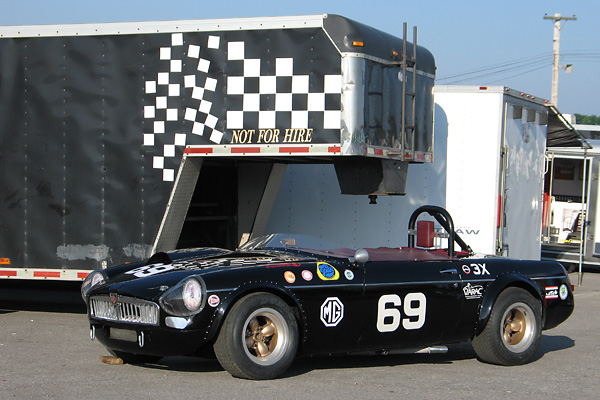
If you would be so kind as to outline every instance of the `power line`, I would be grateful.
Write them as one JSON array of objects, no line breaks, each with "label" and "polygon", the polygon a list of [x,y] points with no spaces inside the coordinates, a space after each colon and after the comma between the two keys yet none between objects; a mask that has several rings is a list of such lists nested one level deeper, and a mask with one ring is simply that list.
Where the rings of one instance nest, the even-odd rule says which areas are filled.
[{"label": "power line", "polygon": [[552,65],[552,61],[550,58],[534,60],[526,63],[521,63],[515,66],[508,66],[504,68],[501,66],[497,66],[493,68],[483,68],[469,73],[457,74],[445,77],[438,78],[437,82],[448,84],[452,84],[464,82],[472,80],[481,79],[500,75],[516,71],[521,71],[525,69],[527,70],[525,71],[513,76],[521,75],[541,69]]},{"label": "power line", "polygon": [[504,77],[500,79],[498,79],[494,81],[489,81],[485,83],[487,84],[491,84],[496,83],[501,81],[519,76],[525,75],[529,73],[534,72],[536,71],[547,67],[547,65],[543,65],[543,66],[517,74]]},{"label": "power line", "polygon": [[534,62],[539,62],[543,58],[550,58],[551,53],[543,53],[543,54],[501,63],[483,67],[464,72],[459,73],[438,78],[438,80],[444,80],[451,79],[457,77],[476,74],[501,68],[505,68],[510,66],[514,66],[514,68],[518,68],[522,65],[528,65]]},{"label": "power line", "polygon": [[[493,81],[496,82],[503,79],[507,79],[537,71],[553,64],[552,59],[552,53],[547,52],[533,56],[481,67],[469,71],[443,76],[436,78],[437,83],[449,84],[453,84],[491,77],[512,71],[518,71],[528,67],[528,70],[518,73]],[[560,58],[562,62],[568,61],[572,63],[573,61],[584,62],[597,62],[600,58],[600,50],[572,50],[574,51],[563,52]]]}]

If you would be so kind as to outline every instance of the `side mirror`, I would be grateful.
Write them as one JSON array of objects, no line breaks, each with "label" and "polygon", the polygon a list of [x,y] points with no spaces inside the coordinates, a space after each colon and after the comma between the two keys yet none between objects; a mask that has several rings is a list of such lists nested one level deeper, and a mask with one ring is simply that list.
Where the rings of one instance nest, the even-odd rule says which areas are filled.
[{"label": "side mirror", "polygon": [[355,252],[354,259],[354,264],[357,265],[363,265],[369,261],[369,254],[367,250],[363,249],[359,249]]}]

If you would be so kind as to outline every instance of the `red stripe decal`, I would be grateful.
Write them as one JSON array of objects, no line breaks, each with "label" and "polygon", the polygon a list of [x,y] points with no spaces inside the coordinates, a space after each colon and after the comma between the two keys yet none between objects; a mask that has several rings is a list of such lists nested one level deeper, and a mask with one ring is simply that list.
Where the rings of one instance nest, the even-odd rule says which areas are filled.
[{"label": "red stripe decal", "polygon": [[231,153],[260,153],[260,151],[261,151],[259,147],[236,147],[238,148],[232,147],[231,149]]},{"label": "red stripe decal", "polygon": [[0,276],[6,276],[8,277],[13,276],[13,277],[17,276],[17,271],[0,271]]},{"label": "red stripe decal", "polygon": [[80,279],[84,279],[90,274],[86,272],[80,272],[78,273],[77,274],[77,278]]},{"label": "red stripe decal", "polygon": [[329,147],[328,148],[328,152],[331,153],[340,153],[341,151],[341,146],[331,146]]},{"label": "red stripe decal", "polygon": [[61,276],[61,272],[59,271],[34,271],[33,277],[37,277],[56,278],[60,278]]},{"label": "red stripe decal", "polygon": [[373,149],[375,155],[383,155],[384,153],[382,149]]},{"label": "red stripe decal", "polygon": [[279,150],[280,153],[308,153],[309,151],[309,147],[280,147]]},{"label": "red stripe decal", "polygon": [[213,149],[211,148],[186,148],[185,151],[186,154],[197,154],[199,153],[204,154],[208,154],[213,153]]}]

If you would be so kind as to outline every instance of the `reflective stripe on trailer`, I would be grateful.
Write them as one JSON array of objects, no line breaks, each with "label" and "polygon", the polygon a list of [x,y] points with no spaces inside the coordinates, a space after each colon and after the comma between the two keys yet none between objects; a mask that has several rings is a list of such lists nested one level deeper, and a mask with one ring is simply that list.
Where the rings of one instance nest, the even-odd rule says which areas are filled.
[{"label": "reflective stripe on trailer", "polygon": [[[336,144],[314,144],[308,145],[300,144],[298,145],[275,146],[269,145],[233,145],[211,146],[195,146],[191,145],[186,147],[185,154],[192,156],[235,156],[239,155],[252,156],[265,156],[282,155],[293,156],[305,154],[313,156],[342,155],[341,146]],[[365,155],[393,159],[402,159],[402,152],[399,150],[381,147],[365,146]],[[428,162],[433,162],[433,157],[432,153],[426,152],[414,152],[413,156],[409,151],[405,155],[405,160],[409,161]]]},{"label": "reflective stripe on trailer", "polygon": [[26,279],[49,280],[62,280],[73,281],[84,280],[91,271],[86,270],[60,269],[42,269],[20,268],[0,268],[0,279],[4,278],[17,279]]},{"label": "reflective stripe on trailer", "polygon": [[234,145],[212,146],[187,146],[184,153],[188,155],[209,156],[226,156],[231,155],[235,156],[240,155],[252,156],[293,155],[303,154],[318,155],[339,155],[341,152],[341,146],[332,144],[321,144],[317,145],[292,145],[282,146],[260,145]]}]

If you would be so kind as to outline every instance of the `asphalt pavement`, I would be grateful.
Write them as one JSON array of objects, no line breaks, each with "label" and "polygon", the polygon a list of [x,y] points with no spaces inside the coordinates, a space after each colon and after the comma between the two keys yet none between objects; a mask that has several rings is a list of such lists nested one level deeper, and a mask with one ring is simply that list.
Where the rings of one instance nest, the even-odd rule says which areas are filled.
[{"label": "asphalt pavement", "polygon": [[[600,274],[585,273],[581,287],[575,289],[576,308],[571,318],[557,328],[544,332],[536,359],[530,364],[513,367],[501,367],[478,362],[469,343],[449,346],[449,353],[426,355],[346,356],[302,358],[297,360],[281,379],[269,381],[250,381],[233,378],[214,361],[187,357],[168,357],[154,365],[106,365],[99,358],[109,354],[98,342],[90,340],[85,308],[79,297],[78,284],[67,283],[0,281],[0,398],[5,399],[192,399],[247,399],[251,398],[282,399],[391,399],[558,399],[562,398],[595,399],[600,396],[600,381],[597,376],[600,365]],[[577,275],[571,274],[571,281],[577,285]]]}]

